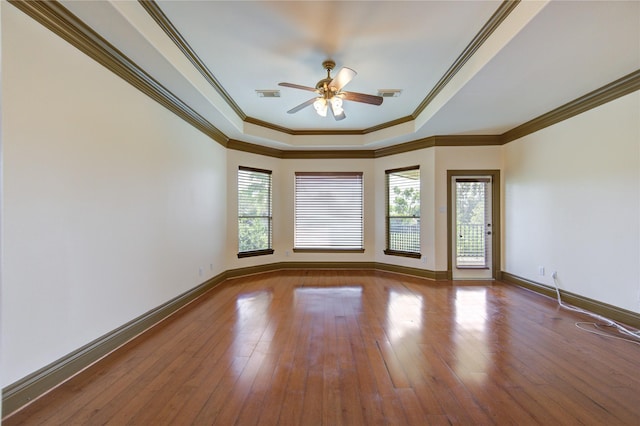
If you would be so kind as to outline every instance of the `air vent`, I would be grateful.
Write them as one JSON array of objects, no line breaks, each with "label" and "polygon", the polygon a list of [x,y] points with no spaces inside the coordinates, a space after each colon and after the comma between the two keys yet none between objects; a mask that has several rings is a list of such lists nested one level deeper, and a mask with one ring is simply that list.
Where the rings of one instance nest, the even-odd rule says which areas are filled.
[{"label": "air vent", "polygon": [[402,91],[401,89],[379,89],[378,92],[378,96],[385,97],[383,98],[392,97],[399,97]]},{"label": "air vent", "polygon": [[279,98],[280,96],[280,91],[278,90],[256,90],[256,93],[258,97],[263,98]]}]

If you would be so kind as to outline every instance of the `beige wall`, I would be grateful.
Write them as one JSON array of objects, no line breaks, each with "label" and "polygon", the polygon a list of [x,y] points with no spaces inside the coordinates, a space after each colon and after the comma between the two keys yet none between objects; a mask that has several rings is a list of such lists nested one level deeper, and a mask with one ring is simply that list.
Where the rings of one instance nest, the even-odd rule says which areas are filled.
[{"label": "beige wall", "polygon": [[3,152],[2,245],[2,385],[10,384],[182,293],[226,269],[226,207],[226,155],[226,150],[15,8],[2,1],[2,130]]},{"label": "beige wall", "polygon": [[[552,285],[551,272],[557,270],[560,286],[565,290],[635,312],[640,311],[640,93],[636,92],[511,143],[504,146],[505,156],[504,231],[506,248],[503,267],[505,271],[537,282]],[[539,266],[545,267],[545,276],[538,275]]]},{"label": "beige wall", "polygon": [[[283,160],[230,150],[228,154],[227,177],[229,232],[227,261],[230,269],[286,261],[372,261],[433,271],[445,271],[447,267],[446,193],[447,189],[446,175],[448,169],[501,169],[502,159],[502,147],[443,147],[429,148],[376,159],[347,159]],[[365,203],[364,213],[365,233],[365,253],[359,254],[297,253],[292,252],[294,238],[293,232],[294,210],[293,204],[294,184],[294,175],[296,171],[360,171],[364,173]],[[237,171],[239,165],[273,170],[274,255],[237,259]],[[416,165],[420,166],[421,176],[421,259],[385,255],[382,251],[386,248],[385,227],[385,170]]]},{"label": "beige wall", "polygon": [[435,206],[434,211],[435,219],[435,244],[437,256],[436,270],[447,270],[447,255],[449,244],[447,230],[447,217],[449,213],[449,206],[447,206],[447,170],[502,170],[503,165],[502,154],[503,146],[488,146],[484,147],[437,147],[435,162]]},{"label": "beige wall", "polygon": [[[378,196],[376,203],[376,215],[375,219],[376,227],[376,261],[384,263],[434,271],[435,269],[434,222],[433,208],[434,204],[434,167],[435,155],[433,147],[419,150],[391,156],[375,159],[375,183]],[[420,166],[421,202],[421,250],[422,258],[418,259],[386,255],[382,252],[386,247],[386,179],[385,170],[407,167],[416,165]]]},{"label": "beige wall", "polygon": [[[345,160],[285,160],[226,150],[11,6],[2,1],[2,125],[3,160],[1,313],[2,345],[2,386],[8,385],[225,270],[283,261],[375,261],[441,272],[447,268],[446,173],[448,169],[503,169],[503,271],[548,284],[550,271],[557,270],[564,289],[639,313],[640,273],[640,92],[630,95],[502,147],[436,147],[375,159]],[[361,254],[293,254],[293,179],[295,171],[348,171],[363,171],[365,191],[365,252]],[[385,241],[384,170],[420,164],[422,193],[422,260],[384,255]],[[237,259],[237,207],[236,176],[238,164],[273,170],[274,194],[274,255]],[[545,266],[548,275],[537,276],[538,266]]]},{"label": "beige wall", "polygon": [[[228,150],[227,181],[228,201],[227,208],[229,236],[227,260],[229,269],[286,261],[329,261],[370,262],[374,260],[375,244],[375,218],[376,192],[373,167],[373,160],[365,159],[312,160],[302,159],[277,159],[238,151]],[[297,171],[342,171],[363,172],[364,202],[364,253],[293,253],[294,239],[294,196],[294,176]],[[273,242],[274,254],[270,255],[237,259],[238,242],[237,235],[237,174],[238,166],[254,167],[272,170],[273,200]]]}]

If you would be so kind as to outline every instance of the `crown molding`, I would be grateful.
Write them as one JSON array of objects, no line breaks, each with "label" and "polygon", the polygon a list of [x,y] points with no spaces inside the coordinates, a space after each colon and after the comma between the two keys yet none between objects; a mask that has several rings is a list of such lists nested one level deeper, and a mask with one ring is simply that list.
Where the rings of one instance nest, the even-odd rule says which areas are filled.
[{"label": "crown molding", "polygon": [[[503,145],[575,116],[626,95],[640,90],[640,69],[606,85],[535,118],[500,135],[449,135],[433,136],[383,148],[368,151],[373,158],[377,158],[392,155],[438,146],[478,146]],[[281,151],[288,154],[278,154],[279,158],[306,158],[354,158],[352,157],[338,157],[340,151],[304,151],[305,157],[297,157],[297,153],[302,151]],[[256,145],[247,143],[242,147],[244,151],[253,152],[252,147],[261,148]],[[368,158],[365,153],[360,158]],[[237,148],[229,146],[232,150]]]},{"label": "crown molding", "polygon": [[239,151],[246,152],[271,157],[279,158],[283,158],[283,150],[278,149],[250,143],[233,139],[230,139],[226,145],[227,149],[231,149]]},{"label": "crown molding", "polygon": [[325,136],[352,135],[361,135],[365,134],[365,130],[321,130],[317,129],[305,130],[295,130],[264,121],[251,117],[245,117],[244,122],[284,133],[289,135],[300,136],[321,135]]},{"label": "crown molding", "polygon": [[386,129],[397,125],[402,124],[415,120],[435,98],[481,46],[515,8],[519,4],[521,0],[504,0],[491,17],[462,52],[443,76],[411,115],[403,117],[361,130],[351,131],[294,130],[269,123],[249,117],[246,117],[244,121],[291,135],[363,135]]},{"label": "crown molding", "polygon": [[507,17],[516,7],[520,2],[520,0],[504,0],[499,7],[458,57],[447,71],[412,114],[413,119],[417,118],[444,88],[474,54]]},{"label": "crown molding", "polygon": [[156,22],[159,26],[176,45],[205,79],[220,95],[224,100],[242,120],[246,120],[247,116],[226,91],[211,72],[202,61],[169,19],[166,16],[154,0],[138,0],[139,3]]},{"label": "crown molding", "polygon": [[290,135],[294,135],[294,130],[268,122],[251,117],[246,117],[243,121],[248,124],[251,124],[268,129],[283,133]]},{"label": "crown molding", "polygon": [[11,4],[59,36],[84,53],[168,109],[217,142],[225,146],[228,138],[218,129],[179,98],[152,77],[125,55],[98,34],[57,1],[41,1],[7,0]]},{"label": "crown molding", "polygon": [[364,129],[362,134],[366,134],[371,133],[389,128],[398,125],[413,121],[416,118],[412,115],[410,115],[393,120],[374,126]]},{"label": "crown molding", "polygon": [[196,68],[223,98],[234,111],[244,122],[280,132],[285,134],[297,136],[320,135],[332,136],[337,135],[364,135],[415,120],[424,109],[428,106],[495,30],[522,0],[503,0],[499,7],[458,57],[432,90],[411,115],[399,118],[367,128],[358,130],[296,130],[247,116],[235,102],[213,75],[173,24],[162,11],[155,0],[137,0]]},{"label": "crown molding", "polygon": [[409,142],[373,150],[282,150],[236,140],[229,140],[226,148],[283,159],[346,159],[369,158],[378,158],[438,146],[479,146],[502,145],[500,136],[496,135],[444,135],[440,136],[433,136]]},{"label": "crown molding", "polygon": [[290,151],[288,150],[283,152],[282,158],[287,159],[362,159],[375,158],[374,151],[368,150],[300,150]]},{"label": "crown molding", "polygon": [[399,154],[416,150],[439,146],[439,147],[448,146],[476,146],[501,145],[500,137],[496,135],[440,135],[438,136],[433,136],[405,143],[378,149],[374,151],[374,156],[377,158],[386,156]]},{"label": "crown molding", "polygon": [[243,120],[247,123],[252,124],[272,130],[278,131],[289,135],[298,136],[317,136],[315,135],[330,136],[357,135],[364,135],[405,123],[415,120],[414,116],[406,116],[361,130],[321,130],[317,129],[313,130],[295,130],[291,129],[251,117],[247,117]]},{"label": "crown molding", "polygon": [[236,140],[230,140],[227,145],[227,148],[245,152],[277,158],[284,159],[347,159],[370,158],[375,158],[375,153],[371,150],[282,150],[249,143]]},{"label": "crown molding", "polygon": [[[129,83],[226,148],[278,158],[301,159],[376,158],[438,146],[480,146],[505,144],[582,113],[640,89],[640,69],[617,80],[499,135],[450,135],[432,136],[388,147],[370,150],[283,150],[231,139],[148,74],[140,67],[83,22],[57,1],[7,0],[14,6]],[[463,64],[519,2],[506,0],[451,68],[452,72]],[[369,129],[331,132],[323,131],[295,131],[270,124],[247,116],[245,122],[296,135],[360,135],[413,120],[413,117],[404,117]],[[156,10],[152,16],[161,18],[161,12],[152,0],[145,0],[140,3],[148,10]],[[174,42],[179,43],[182,38],[176,36]],[[184,42],[184,49],[190,50]]]},{"label": "crown molding", "polygon": [[510,130],[500,135],[501,142],[505,144],[575,116],[623,96],[634,92],[640,90],[640,69],[633,72],[619,79],[559,107]]}]

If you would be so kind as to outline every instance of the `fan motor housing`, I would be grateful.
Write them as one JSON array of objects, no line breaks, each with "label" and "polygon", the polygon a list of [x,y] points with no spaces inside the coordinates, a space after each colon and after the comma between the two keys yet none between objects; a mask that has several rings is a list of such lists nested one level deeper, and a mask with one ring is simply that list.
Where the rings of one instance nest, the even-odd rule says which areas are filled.
[{"label": "fan motor housing", "polygon": [[323,93],[325,90],[325,88],[328,88],[328,84],[334,79],[331,78],[327,78],[320,80],[316,85],[316,89],[321,90]]},{"label": "fan motor housing", "polygon": [[331,71],[335,68],[335,61],[328,59],[322,63],[323,68],[327,70],[327,77],[319,81],[316,85],[316,89],[320,90],[322,94],[326,97],[330,97],[332,95],[328,92],[332,92],[329,88],[328,84],[333,80],[330,75]]},{"label": "fan motor housing", "polygon": [[336,65],[334,61],[329,59],[330,60],[325,60],[322,64],[323,68],[329,71],[333,70],[335,66]]}]

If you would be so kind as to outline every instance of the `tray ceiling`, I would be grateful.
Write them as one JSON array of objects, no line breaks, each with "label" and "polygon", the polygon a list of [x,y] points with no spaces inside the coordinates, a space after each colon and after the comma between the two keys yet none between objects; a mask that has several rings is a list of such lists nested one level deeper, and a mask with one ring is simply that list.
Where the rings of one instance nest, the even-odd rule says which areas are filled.
[{"label": "tray ceiling", "polygon": [[[640,68],[640,1],[534,1],[511,2],[479,1],[360,1],[356,2],[194,1],[125,2],[115,1],[61,1],[63,5],[229,138],[281,149],[374,149],[437,135],[498,135]],[[282,81],[311,86],[327,75],[320,64],[329,57],[336,62],[336,71],[344,65],[358,71],[345,90],[373,94],[382,89],[401,89],[400,97],[386,98],[381,106],[344,102],[346,120],[319,117],[311,106],[293,115],[285,112],[315,95],[310,92],[277,86]],[[279,90],[280,97],[259,98],[255,90]]]}]

